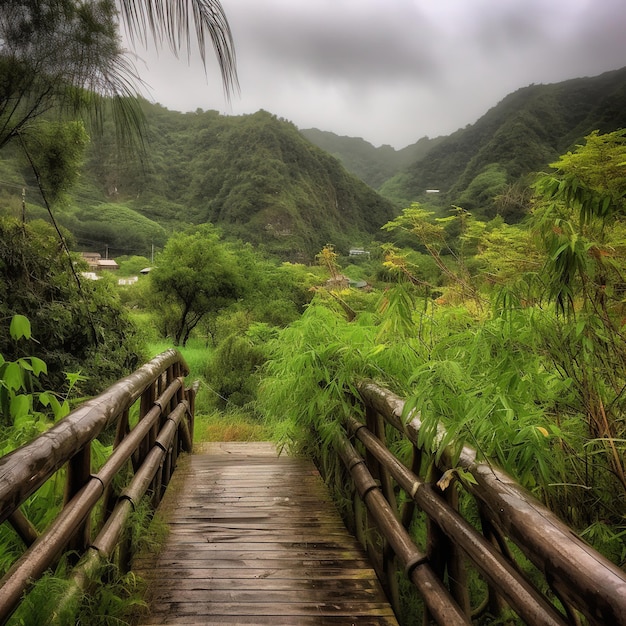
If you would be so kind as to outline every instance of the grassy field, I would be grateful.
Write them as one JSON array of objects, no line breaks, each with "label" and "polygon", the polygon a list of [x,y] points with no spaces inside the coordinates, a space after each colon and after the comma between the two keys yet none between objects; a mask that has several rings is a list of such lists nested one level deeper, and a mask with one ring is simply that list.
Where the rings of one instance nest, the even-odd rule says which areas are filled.
[{"label": "grassy field", "polygon": [[[191,370],[186,380],[190,383],[196,380],[200,380],[200,387],[196,400],[196,411],[194,433],[194,442],[198,443],[212,441],[262,441],[271,439],[271,431],[267,426],[238,407],[224,411],[219,411],[214,408],[215,393],[207,384],[204,378],[204,371],[212,349],[203,339],[191,339],[186,346],[178,348]],[[150,342],[148,349],[150,358],[172,347],[171,343],[166,341]]]}]

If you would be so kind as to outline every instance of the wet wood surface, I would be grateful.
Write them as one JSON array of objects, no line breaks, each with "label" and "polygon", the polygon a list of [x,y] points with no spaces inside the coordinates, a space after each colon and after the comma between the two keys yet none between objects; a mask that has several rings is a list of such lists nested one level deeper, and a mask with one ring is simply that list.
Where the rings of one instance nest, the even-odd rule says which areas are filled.
[{"label": "wet wood surface", "polygon": [[162,506],[170,532],[160,555],[144,555],[136,559],[134,568],[150,581],[150,613],[141,624],[177,624],[210,626],[214,624],[331,625],[396,625],[397,621],[359,544],[346,530],[315,467],[310,461],[277,454],[272,445],[265,443],[207,443],[199,453],[184,458],[175,472]]}]

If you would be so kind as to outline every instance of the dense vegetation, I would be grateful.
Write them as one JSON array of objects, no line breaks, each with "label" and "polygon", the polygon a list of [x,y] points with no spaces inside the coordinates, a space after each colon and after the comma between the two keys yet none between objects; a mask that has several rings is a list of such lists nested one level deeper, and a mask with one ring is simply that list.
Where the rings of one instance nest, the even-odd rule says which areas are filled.
[{"label": "dense vegetation", "polygon": [[[337,160],[310,143],[289,123],[263,111],[248,116],[224,117],[213,111],[182,114],[143,102],[148,132],[146,138],[147,153],[143,159],[119,153],[111,125],[102,137],[95,136],[86,153],[80,184],[56,218],[71,231],[83,249],[99,250],[104,255],[105,245],[112,254],[148,254],[153,244],[159,249],[165,243],[166,231],[180,230],[190,225],[210,222],[220,226],[226,234],[260,245],[285,260],[297,261],[308,260],[329,240],[346,249],[370,239],[395,212],[393,206],[355,176],[348,173]],[[38,202],[35,182],[27,167],[16,167],[14,158],[7,158],[0,166],[4,172],[2,179],[12,185],[7,191],[28,184],[30,202]],[[45,217],[44,208],[29,208],[32,217]]]},{"label": "dense vegetation", "polygon": [[445,193],[445,201],[450,204],[457,204],[486,218],[501,215],[511,223],[520,220],[528,209],[527,197],[524,192],[523,176],[542,171],[561,154],[571,149],[592,131],[610,132],[626,126],[626,68],[591,78],[583,78],[550,85],[532,85],[510,94],[475,123],[450,135],[423,158],[409,166],[399,182],[402,197],[412,200],[423,200],[425,190],[435,188]]},{"label": "dense vegetation", "polygon": [[344,395],[361,378],[375,378],[408,398],[408,409],[419,408],[424,425],[423,444],[437,453],[437,424],[442,421],[448,432],[445,443],[467,441],[488,458],[494,459],[616,563],[625,564],[624,512],[626,508],[624,370],[625,359],[623,281],[626,262],[624,209],[626,144],[624,131],[605,136],[591,135],[584,147],[559,159],[554,173],[536,181],[533,211],[524,225],[510,226],[499,219],[481,223],[462,210],[447,218],[438,218],[415,203],[385,228],[409,233],[423,246],[421,254],[387,246],[385,266],[399,277],[397,286],[369,300],[346,290],[340,296],[356,315],[346,315],[346,307],[316,299],[304,315],[276,338],[260,400],[268,415],[288,416],[277,424],[286,439],[322,460],[342,414],[355,411]]},{"label": "dense vegetation", "polygon": [[[379,227],[415,200],[443,213],[448,205],[457,205],[486,220],[500,214],[509,223],[520,221],[529,210],[531,177],[595,129],[605,132],[621,128],[626,97],[626,69],[597,76],[550,85],[533,85],[511,94],[475,123],[447,137],[423,138],[399,151],[387,146],[375,148],[362,139],[343,137],[313,129],[298,132],[294,125],[261,110],[254,115],[228,117],[211,110],[182,114],[142,102],[146,130],[144,154],[120,152],[113,123],[107,120],[101,134],[93,133],[80,168],[80,145],[87,139],[80,127],[51,126],[46,134],[39,128],[36,150],[38,170],[50,173],[43,181],[49,194],[54,192],[54,181],[64,180],[66,190],[69,172],[81,172],[65,205],[56,207],[58,221],[72,232],[79,247],[116,255],[137,254],[150,257],[153,247],[161,250],[170,232],[207,221],[220,226],[226,235],[249,241],[288,261],[311,261],[318,250],[331,240],[340,251],[368,244],[374,237],[381,238]],[[20,191],[25,184],[29,217],[49,219],[30,165],[9,146],[0,157],[0,189],[15,216],[21,213]],[[426,189],[440,189],[439,194],[427,194]]]}]

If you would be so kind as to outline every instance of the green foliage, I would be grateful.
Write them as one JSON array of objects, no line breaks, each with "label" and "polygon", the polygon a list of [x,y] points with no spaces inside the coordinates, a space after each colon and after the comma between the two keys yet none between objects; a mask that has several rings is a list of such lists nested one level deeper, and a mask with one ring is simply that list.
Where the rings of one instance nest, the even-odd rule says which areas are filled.
[{"label": "green foliage", "polygon": [[319,296],[300,319],[282,332],[272,347],[258,402],[268,416],[279,412],[287,418],[279,427],[284,441],[312,453],[325,465],[331,462],[327,449],[343,416],[355,413],[347,398],[360,378],[374,378],[406,397],[405,417],[420,412],[420,444],[436,459],[446,449],[454,455],[465,442],[477,449],[480,456],[503,467],[575,528],[586,533],[605,554],[617,562],[623,559],[624,460],[624,436],[626,347],[623,340],[625,249],[623,153],[623,132],[603,136],[591,135],[588,144],[557,162],[557,173],[538,182],[534,213],[528,225],[509,226],[500,218],[484,224],[459,211],[452,218],[440,219],[414,204],[386,227],[395,232],[400,229],[418,239],[439,269],[443,295],[435,300],[423,297],[433,293],[433,280],[424,280],[414,254],[386,245],[386,270],[399,278],[399,285],[384,292],[376,315],[368,307],[347,322],[342,310]]},{"label": "green foliage", "polygon": [[[56,421],[69,413],[69,404],[67,398],[60,397],[52,392],[40,390],[35,391],[41,374],[47,374],[47,367],[44,361],[36,357],[23,357],[8,362],[0,353],[0,427],[7,432],[0,447],[0,453],[5,454],[47,429],[51,422],[44,411],[49,410],[51,416]],[[22,315],[14,315],[10,322],[9,334],[16,343],[23,339],[31,339],[31,326],[28,318]],[[73,386],[82,377],[68,373],[69,388],[67,394],[71,392]]]},{"label": "green foliage", "polygon": [[22,140],[22,144],[32,167],[36,173],[41,190],[45,195],[47,202],[52,206],[67,199],[69,190],[73,187],[78,178],[84,150],[88,139],[83,123],[79,122],[59,122],[53,123],[41,119]]},{"label": "green foliage", "polygon": [[[422,245],[436,265],[447,285],[449,299],[462,302],[471,302],[476,311],[483,312],[485,300],[478,291],[476,283],[466,263],[466,248],[473,238],[470,234],[476,226],[470,214],[458,207],[454,207],[454,215],[444,218],[434,218],[434,213],[425,209],[419,203],[415,203],[403,210],[401,215],[382,227],[391,232],[401,231],[408,232]],[[401,272],[412,284],[421,284],[420,279],[410,273],[403,257],[396,254],[394,247],[387,247],[386,266],[393,271]]]},{"label": "green foliage", "polygon": [[[443,138],[432,139],[424,137],[400,150],[396,150],[387,144],[376,148],[361,138],[339,136],[333,133],[316,129],[307,129],[300,131],[307,139],[325,151],[339,159],[345,168],[356,175],[371,187],[377,189],[386,181],[399,171],[416,161],[427,156],[430,150],[440,142]],[[391,198],[383,193],[383,196]]]},{"label": "green foliage", "polygon": [[118,276],[137,276],[142,270],[151,266],[151,260],[145,256],[133,255],[131,256],[119,256],[115,258],[119,266]]},{"label": "green foliage", "polygon": [[559,339],[554,332],[544,336],[547,352],[557,365],[573,382],[578,398],[577,407],[586,417],[589,438],[606,453],[609,465],[626,493],[626,470],[624,462],[624,417],[626,410],[622,397],[626,382],[623,373],[626,363],[626,343],[624,339],[624,273],[626,269],[626,251],[624,247],[626,224],[624,217],[626,186],[624,167],[626,160],[625,131],[620,131],[602,136],[594,133],[589,136],[585,145],[562,157],[554,166],[557,172],[552,176],[544,176],[537,182],[538,202],[530,225],[540,235],[547,259],[543,269],[544,294],[561,315],[555,324]]},{"label": "green foliage", "polygon": [[[97,105],[103,95],[120,95],[129,93],[129,80],[132,74],[124,59],[122,50],[118,42],[115,4],[107,0],[87,4],[69,0],[59,0],[55,2],[41,2],[34,0],[18,0],[3,4],[3,18],[0,24],[0,74],[3,78],[0,85],[0,148],[19,138],[29,137],[34,139],[43,129],[35,121],[52,110],[58,115],[101,110]],[[57,166],[51,152],[46,150],[43,156],[51,164],[51,174]],[[60,153],[61,161],[66,157]]]},{"label": "green foliage", "polygon": [[225,411],[217,410],[207,413],[198,413],[194,425],[194,443],[223,441],[267,441],[271,439],[271,433],[268,427],[258,419],[257,415],[251,414],[249,410],[230,407]]},{"label": "green foliage", "polygon": [[389,382],[401,364],[400,360],[386,359],[385,364],[395,369],[386,372],[380,365],[380,359],[370,358],[387,348],[377,343],[374,322],[371,314],[363,313],[350,323],[346,322],[344,313],[333,311],[322,304],[318,296],[298,320],[282,331],[270,346],[270,357],[259,393],[259,405],[268,419],[280,417],[276,427],[284,444],[307,448],[316,457],[326,456],[328,447],[337,428],[340,416],[353,408],[345,393],[349,389],[354,390],[354,384],[359,377],[375,376],[379,378],[387,373]]},{"label": "green foliage", "polygon": [[205,375],[210,388],[216,393],[221,401],[220,405],[224,407],[228,404],[242,407],[256,399],[256,393],[259,378],[258,371],[266,359],[263,347],[273,332],[265,325],[257,325],[249,329],[245,335],[231,335],[222,341],[214,352],[206,370]]},{"label": "green foliage", "polygon": [[[457,203],[466,209],[480,214],[483,207],[491,207],[494,203],[494,199],[504,191],[507,183],[507,175],[502,166],[496,163],[494,163],[484,167],[482,171],[474,177],[474,178],[459,197]],[[492,218],[489,211],[483,213]]]},{"label": "green foliage", "polygon": [[7,319],[17,314],[27,316],[32,326],[32,339],[16,344],[7,334],[0,336],[0,351],[6,359],[15,360],[27,354],[36,356],[47,363],[46,385],[52,388],[61,388],[65,382],[65,371],[80,372],[90,379],[80,382],[82,392],[93,391],[127,373],[139,363],[141,352],[132,324],[120,304],[115,292],[107,281],[83,281],[79,287],[70,269],[71,260],[60,247],[57,235],[48,225],[40,222],[24,225],[9,218],[0,220],[0,315]]},{"label": "green foliage", "polygon": [[209,222],[219,225],[225,233],[265,247],[274,254],[291,261],[310,260],[326,241],[334,241],[348,249],[352,233],[373,232],[394,215],[392,206],[355,177],[347,173],[338,162],[307,141],[293,125],[263,111],[247,116],[221,116],[214,111],[181,114],[144,103],[144,110],[152,131],[150,138],[150,159],[145,168],[128,166],[111,156],[112,145],[103,145],[96,139],[86,173],[103,192],[110,193],[113,188],[118,198],[131,200],[134,209],[168,227],[179,230],[187,224]]}]

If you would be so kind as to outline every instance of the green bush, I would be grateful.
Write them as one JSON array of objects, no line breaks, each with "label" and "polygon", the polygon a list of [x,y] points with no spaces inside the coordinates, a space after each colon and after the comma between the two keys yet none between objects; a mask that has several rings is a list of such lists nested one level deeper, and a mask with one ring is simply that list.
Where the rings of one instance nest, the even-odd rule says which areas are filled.
[{"label": "green bush", "polygon": [[271,329],[265,325],[256,325],[263,326],[263,332],[249,332],[245,335],[233,334],[220,343],[214,353],[205,373],[208,384],[219,397],[218,405],[224,407],[228,404],[242,407],[249,404],[255,400],[259,381],[259,369],[266,359],[264,345],[268,333],[271,334]]}]

